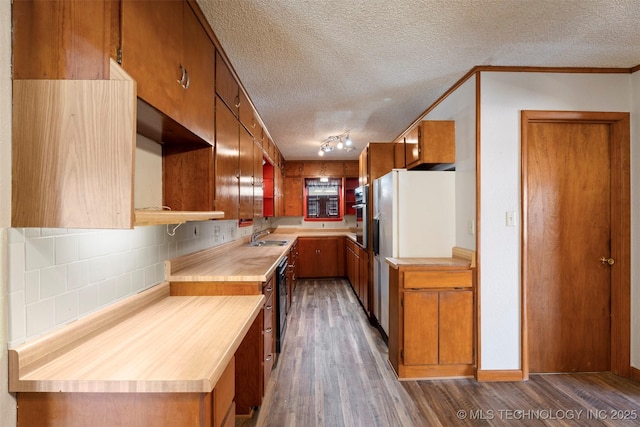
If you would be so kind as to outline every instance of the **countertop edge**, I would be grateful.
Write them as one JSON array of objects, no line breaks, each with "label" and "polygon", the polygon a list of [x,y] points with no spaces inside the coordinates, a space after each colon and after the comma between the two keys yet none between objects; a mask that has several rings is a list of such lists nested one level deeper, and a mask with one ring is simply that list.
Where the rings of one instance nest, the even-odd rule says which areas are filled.
[{"label": "countertop edge", "polygon": [[[258,315],[265,301],[265,297],[261,295],[251,295],[234,297],[230,296],[220,297],[172,297],[168,296],[164,298],[245,298],[248,302],[245,310],[247,314],[233,334],[230,344],[223,352],[212,359],[210,365],[203,365],[205,372],[211,372],[204,377],[165,379],[66,379],[62,378],[58,379],[43,378],[39,379],[24,379],[20,373],[20,347],[10,350],[9,371],[14,373],[10,375],[9,392],[67,392],[90,393],[207,393],[212,391],[239,347],[246,334]],[[164,299],[151,303],[149,307],[161,303]],[[167,355],[163,354],[157,357],[162,360],[167,359]],[[56,353],[56,357],[64,357],[65,353],[61,354]],[[98,336],[109,330],[100,332]],[[26,342],[25,347],[30,344]]]}]

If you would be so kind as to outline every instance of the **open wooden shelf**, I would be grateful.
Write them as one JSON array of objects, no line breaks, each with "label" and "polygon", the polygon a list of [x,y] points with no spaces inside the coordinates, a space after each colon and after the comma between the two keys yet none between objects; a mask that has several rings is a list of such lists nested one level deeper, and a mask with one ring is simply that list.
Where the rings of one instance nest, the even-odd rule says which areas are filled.
[{"label": "open wooden shelf", "polygon": [[134,226],[173,224],[183,223],[189,221],[203,221],[215,219],[224,219],[224,212],[218,211],[174,211],[164,210],[142,209],[136,209]]}]

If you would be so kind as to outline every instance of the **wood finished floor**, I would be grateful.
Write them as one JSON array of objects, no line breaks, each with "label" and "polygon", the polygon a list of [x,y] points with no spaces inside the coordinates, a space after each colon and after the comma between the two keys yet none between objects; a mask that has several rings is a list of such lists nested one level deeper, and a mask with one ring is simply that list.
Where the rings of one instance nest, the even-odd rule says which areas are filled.
[{"label": "wood finished floor", "polygon": [[347,281],[333,280],[300,280],[294,295],[294,302],[290,313],[283,351],[273,372],[261,410],[250,420],[237,419],[238,426],[443,426],[640,426],[640,384],[608,373],[561,375],[532,375],[530,381],[507,383],[482,383],[466,379],[398,382],[387,360],[387,348],[377,331],[370,325]]}]

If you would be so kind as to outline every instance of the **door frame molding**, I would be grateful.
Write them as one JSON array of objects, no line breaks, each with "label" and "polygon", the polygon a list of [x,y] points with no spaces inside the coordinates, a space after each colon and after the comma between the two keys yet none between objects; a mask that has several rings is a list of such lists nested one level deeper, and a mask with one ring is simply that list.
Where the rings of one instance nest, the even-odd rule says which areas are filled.
[{"label": "door frame molding", "polygon": [[526,184],[528,175],[527,164],[528,145],[527,132],[529,123],[597,123],[610,125],[611,144],[610,148],[611,162],[611,235],[613,236],[611,244],[611,255],[617,262],[611,272],[611,372],[626,377],[631,377],[630,353],[631,283],[630,268],[631,252],[630,144],[630,113],[621,112],[540,111],[521,110],[521,117],[521,294],[521,363],[524,381],[529,378],[529,357],[527,287],[528,258],[527,249],[528,238],[527,233],[528,188]]}]

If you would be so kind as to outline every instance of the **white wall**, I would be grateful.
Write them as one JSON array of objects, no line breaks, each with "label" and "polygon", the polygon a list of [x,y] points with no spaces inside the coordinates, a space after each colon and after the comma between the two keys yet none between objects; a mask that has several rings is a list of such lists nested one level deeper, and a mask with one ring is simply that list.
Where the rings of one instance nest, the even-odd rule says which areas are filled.
[{"label": "white wall", "polygon": [[481,196],[481,229],[480,242],[481,262],[481,314],[481,352],[479,370],[504,370],[521,368],[520,281],[520,258],[521,238],[519,217],[515,227],[506,227],[505,222],[505,212],[510,211],[520,212],[520,110],[531,110],[630,111],[630,76],[626,74],[578,74],[481,72]]},{"label": "white wall", "polygon": [[476,215],[476,79],[474,75],[424,117],[424,120],[455,120],[456,166],[456,246],[476,250],[476,240],[475,233],[469,233],[470,222],[475,221]]},{"label": "white wall", "polygon": [[8,357],[7,352],[8,330],[8,306],[7,295],[8,279],[7,264],[8,254],[7,233],[10,222],[11,190],[11,92],[11,4],[10,0],[0,0],[0,426],[16,426],[16,405],[14,397],[8,391]]},{"label": "white wall", "polygon": [[640,253],[640,229],[639,225],[640,217],[640,182],[638,181],[640,176],[640,72],[636,72],[631,77],[631,92],[632,96],[631,117],[631,137],[632,141],[631,152],[631,201],[632,205],[631,214],[631,242],[632,264],[631,278],[632,282],[631,297],[631,365],[636,368],[640,369],[640,268],[637,268],[638,253]]}]

